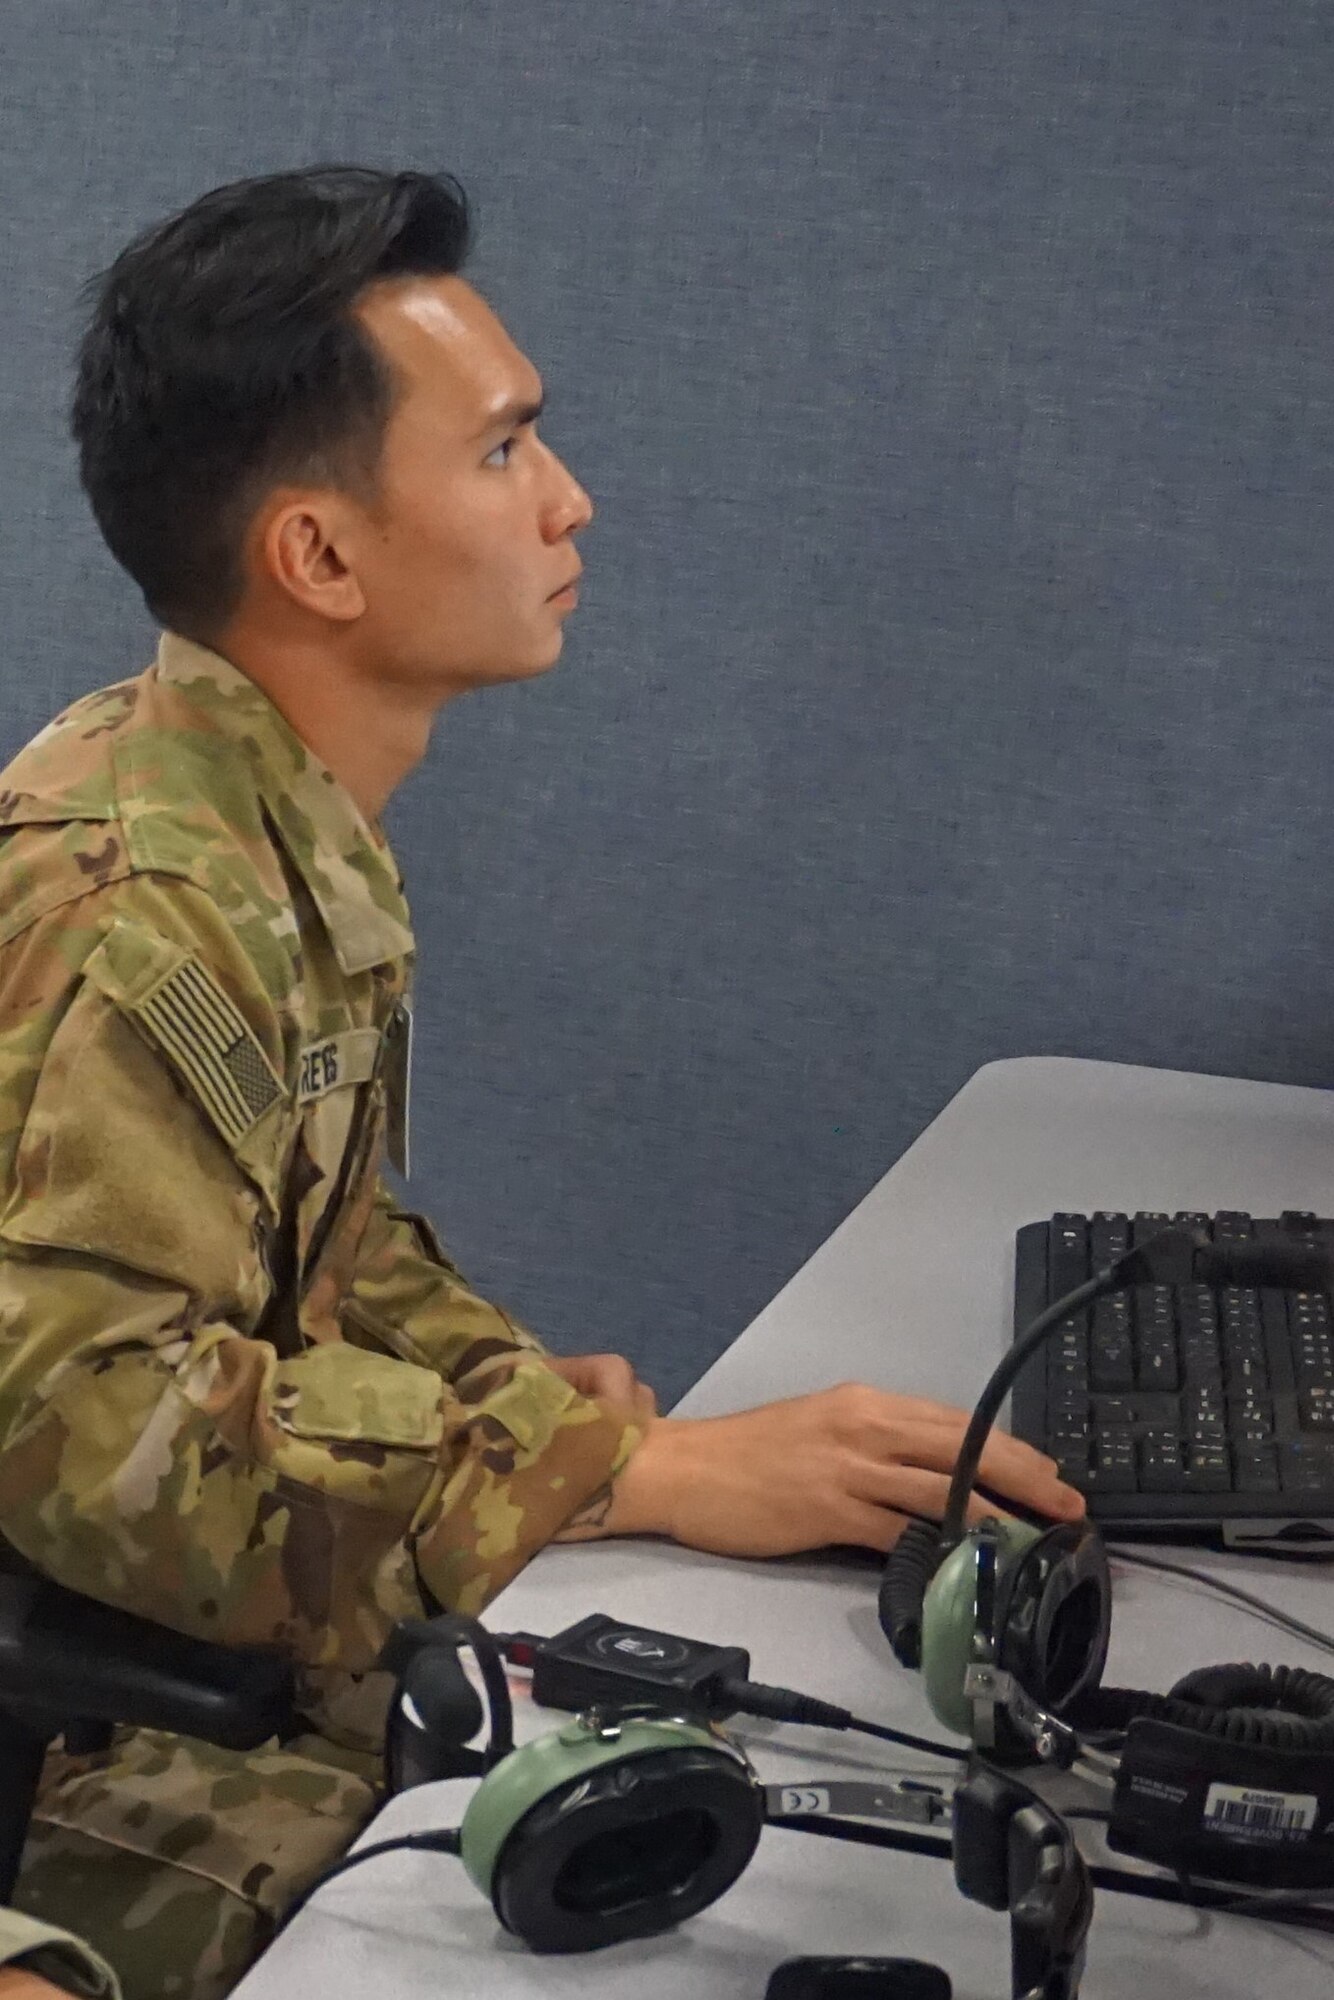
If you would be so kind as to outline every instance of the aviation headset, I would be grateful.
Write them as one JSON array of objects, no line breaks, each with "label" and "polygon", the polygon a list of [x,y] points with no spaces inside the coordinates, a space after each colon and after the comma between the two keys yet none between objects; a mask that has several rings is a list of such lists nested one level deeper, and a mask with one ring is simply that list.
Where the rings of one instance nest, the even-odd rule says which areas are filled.
[{"label": "aviation headset", "polygon": [[[661,1932],[704,1910],[733,1885],[748,1864],[768,1823],[839,1836],[848,1822],[810,1818],[811,1780],[795,1788],[762,1785],[741,1746],[704,1717],[637,1705],[610,1706],[576,1715],[534,1742],[514,1747],[513,1713],[503,1657],[493,1635],[473,1619],[447,1615],[399,1626],[384,1662],[399,1675],[386,1741],[386,1770],[391,1791],[443,1776],[480,1776],[459,1828],[385,1844],[429,1846],[455,1852],[504,1927],[538,1952],[576,1952]],[[964,1896],[1011,1916],[1012,1993],[1024,2000],[1074,2000],[1094,1901],[1087,1869],[1064,1822],[1019,1780],[979,1764],[971,1765],[949,1808],[932,1786],[836,1783],[828,1789],[852,1811],[887,1805],[881,1816],[929,1824],[950,1816],[955,1881]],[[460,1660],[460,1647],[471,1650],[482,1676],[486,1711]],[[937,1853],[939,1844],[902,1835],[891,1843]],[[486,1720],[489,1739],[484,1752],[466,1748]]]},{"label": "aviation headset", "polygon": [[[1155,1277],[1155,1253],[1193,1251],[1195,1276],[1203,1282],[1329,1288],[1329,1261],[1305,1243],[1215,1246],[1203,1231],[1174,1225],[1122,1256],[1045,1310],[1018,1339],[988,1382],[964,1437],[941,1526],[914,1522],[885,1563],[879,1599],[880,1622],[901,1665],[921,1668],[929,1702],[940,1722],[1002,1759],[1027,1756],[1070,1768],[1115,1792],[1108,1845],[1172,1867],[1268,1886],[1304,1888],[1334,1884],[1334,1680],[1284,1667],[1229,1665],[1193,1671],[1164,1695],[1100,1687],[1111,1628],[1111,1588],[1106,1546],[1088,1519],[1047,1529],[993,1520],[965,1531],[967,1505],[987,1438],[1012,1382],[1058,1326],[1107,1291]],[[1110,1737],[1124,1738],[1119,1757],[1106,1754]]]}]

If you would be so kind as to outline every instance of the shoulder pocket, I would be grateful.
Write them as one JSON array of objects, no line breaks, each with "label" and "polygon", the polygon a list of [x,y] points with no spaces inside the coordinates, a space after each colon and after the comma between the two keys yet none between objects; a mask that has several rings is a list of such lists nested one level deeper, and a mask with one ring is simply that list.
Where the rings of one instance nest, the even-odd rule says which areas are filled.
[{"label": "shoulder pocket", "polygon": [[137,926],[117,921],[85,964],[84,973],[129,1017],[139,1032],[158,1049],[189,1089],[228,1145],[234,1147],[287,1091],[257,1037],[219,983],[195,955]]},{"label": "shoulder pocket", "polygon": [[214,1305],[257,1310],[265,1290],[254,1228],[262,1206],[277,1216],[290,1102],[252,1031],[199,960],[150,932],[123,923],[116,925],[85,963],[85,975],[48,1044],[18,1146],[14,1186],[0,1226],[0,1236],[14,1243],[73,1249],[182,1284]]},{"label": "shoulder pocket", "polygon": [[83,976],[97,986],[162,1058],[245,1170],[258,1182],[276,1215],[280,1202],[274,1108],[288,1099],[286,1087],[258,1038],[228,995],[197,956],[138,926],[118,921],[85,964]]}]

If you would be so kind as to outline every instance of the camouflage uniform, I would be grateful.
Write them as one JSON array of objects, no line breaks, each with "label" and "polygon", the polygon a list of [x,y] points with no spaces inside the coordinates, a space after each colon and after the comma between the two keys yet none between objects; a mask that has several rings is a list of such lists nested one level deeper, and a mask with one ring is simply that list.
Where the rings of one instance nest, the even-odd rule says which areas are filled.
[{"label": "camouflage uniform", "polygon": [[66,1991],[89,2000],[120,2000],[120,1990],[113,1970],[79,1938],[58,1928],[42,1924],[11,1909],[0,1907],[0,1966],[20,1965]]},{"label": "camouflage uniform", "polygon": [[[0,774],[0,1523],[9,1542],[63,1584],[189,1633],[220,1641],[278,1643],[304,1666],[308,1709],[327,1738],[372,1744],[383,1718],[384,1676],[367,1674],[394,1619],[438,1604],[476,1612],[622,1467],[641,1434],[623,1410],[576,1393],[549,1366],[535,1336],[471,1291],[421,1218],[401,1210],[378,1172],[402,1095],[412,936],[400,878],[384,839],[253,682],[219,655],[168,633],[145,674],[74,703]],[[61,1822],[83,1776],[60,1770],[42,1803],[44,1827]],[[92,1766],[133,1796],[133,1743]],[[163,1748],[147,1742],[144,1784],[151,1792]]]}]

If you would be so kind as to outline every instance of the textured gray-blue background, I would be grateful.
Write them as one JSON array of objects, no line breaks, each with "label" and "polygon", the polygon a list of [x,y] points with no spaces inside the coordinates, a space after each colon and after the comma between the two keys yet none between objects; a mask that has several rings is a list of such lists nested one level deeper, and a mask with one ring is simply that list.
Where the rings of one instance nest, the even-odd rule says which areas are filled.
[{"label": "textured gray-blue background", "polygon": [[1324,1085],[1334,1080],[1334,873],[1330,865],[1334,224],[1334,16],[1325,0],[951,0],[662,0],[642,10],[615,0],[7,0],[0,24],[0,588],[4,754],[75,694],[141,668],[155,637],[135,593],[102,549],[79,493],[63,418],[77,285],[140,227],[222,180],[330,158],[456,171],[478,204],[481,244],[471,273],[543,373],[551,407],[542,429],[594,495],[584,598],[552,676],[457,704],[389,815],[421,931],[414,1189],[468,1273],[566,1349],[622,1347],[672,1398],[738,1333],[980,1063],[1009,1054],[1064,1053]]}]

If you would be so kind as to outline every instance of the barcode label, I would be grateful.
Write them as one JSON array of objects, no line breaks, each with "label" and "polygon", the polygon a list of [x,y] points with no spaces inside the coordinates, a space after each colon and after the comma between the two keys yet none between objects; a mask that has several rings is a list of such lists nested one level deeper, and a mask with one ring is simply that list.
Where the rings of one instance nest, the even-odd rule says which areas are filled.
[{"label": "barcode label", "polygon": [[1315,1795],[1270,1792],[1212,1783],[1205,1799],[1204,1825],[1212,1830],[1283,1839],[1305,1836],[1316,1828],[1319,1802]]}]

